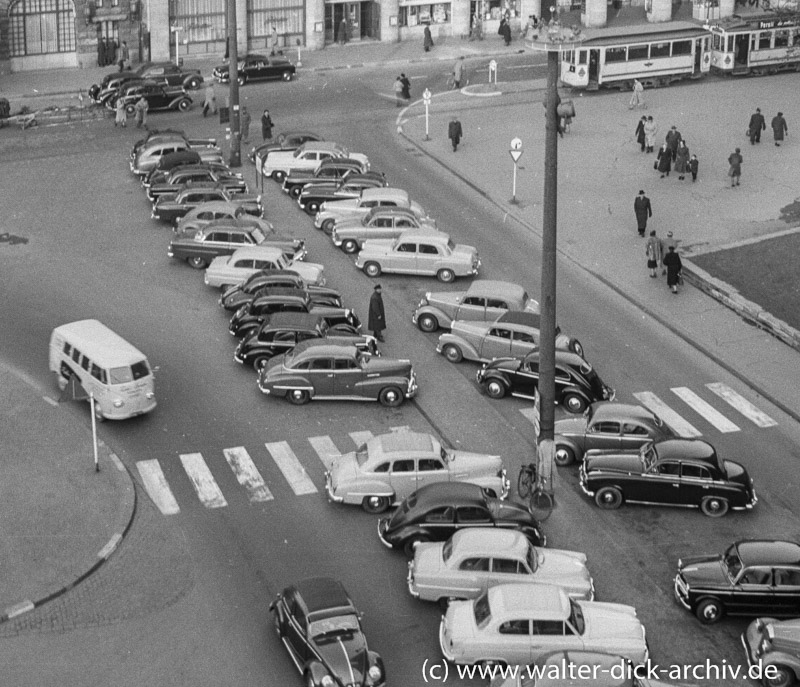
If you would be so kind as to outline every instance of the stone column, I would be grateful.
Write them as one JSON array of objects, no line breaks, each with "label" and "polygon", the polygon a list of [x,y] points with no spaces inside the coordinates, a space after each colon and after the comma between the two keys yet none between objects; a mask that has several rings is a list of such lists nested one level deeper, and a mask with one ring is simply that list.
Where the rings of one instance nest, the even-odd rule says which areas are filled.
[{"label": "stone column", "polygon": [[[324,0],[306,0],[306,13],[305,44],[307,49],[316,50],[324,48],[324,38],[325,40],[324,25],[325,11]],[[321,26],[320,31],[315,32],[315,25]]]},{"label": "stone column", "polygon": [[452,36],[457,37],[468,34],[470,29],[470,3],[458,0],[454,0],[451,4],[451,24]]},{"label": "stone column", "polygon": [[173,40],[170,30],[169,4],[166,0],[144,0],[143,4],[147,15],[147,25],[150,31],[151,61],[170,61],[170,41]]},{"label": "stone column", "polygon": [[[381,14],[380,19],[380,42],[393,43],[399,42],[400,38],[399,31],[399,0],[384,0],[379,3],[374,3]],[[395,24],[390,26],[390,17],[394,17]]]},{"label": "stone column", "polygon": [[652,0],[650,4],[650,8],[647,14],[647,18],[648,22],[656,23],[670,21],[672,17],[672,0]]},{"label": "stone column", "polygon": [[581,15],[581,23],[588,28],[605,26],[607,21],[607,4],[606,0],[585,0],[585,11]]},{"label": "stone column", "polygon": [[247,7],[247,0],[235,0],[236,4],[237,42],[237,47],[239,58],[244,57],[248,52],[248,45],[247,26],[248,22]]}]

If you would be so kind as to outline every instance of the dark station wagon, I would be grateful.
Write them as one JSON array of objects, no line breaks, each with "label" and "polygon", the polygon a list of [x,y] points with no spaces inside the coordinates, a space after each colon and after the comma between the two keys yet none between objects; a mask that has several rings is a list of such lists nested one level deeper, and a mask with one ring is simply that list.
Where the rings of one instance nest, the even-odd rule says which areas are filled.
[{"label": "dark station wagon", "polygon": [[206,202],[217,201],[231,202],[244,208],[246,212],[259,217],[263,215],[263,208],[260,195],[254,194],[233,192],[220,183],[210,183],[201,182],[183,188],[176,193],[160,195],[154,202],[151,217],[166,222],[176,222],[191,210]]},{"label": "dark station wagon", "polygon": [[147,187],[147,196],[152,201],[162,195],[179,192],[185,188],[199,184],[215,184],[234,193],[249,193],[247,184],[240,174],[231,171],[221,166],[208,166],[200,164],[179,166],[169,171],[165,178],[158,178],[162,175],[151,174]]},{"label": "dark station wagon", "polygon": [[[296,66],[283,56],[272,57],[259,54],[249,54],[240,58],[237,64],[238,68],[238,82],[240,86],[250,81],[263,80],[278,80],[291,81],[296,71]],[[226,64],[215,67],[212,72],[215,79],[222,83],[228,83],[230,79],[230,66]]]},{"label": "dark station wagon", "polygon": [[135,111],[135,104],[142,96],[146,100],[150,111],[171,110],[187,111],[191,106],[193,101],[182,88],[178,89],[166,87],[159,84],[145,82],[140,85],[126,90],[125,94],[120,96],[128,115],[133,115]]},{"label": "dark station wagon", "polygon": [[272,288],[283,288],[305,290],[311,293],[319,293],[337,299],[341,303],[341,294],[336,290],[328,287],[309,284],[301,275],[294,271],[281,269],[264,269],[254,274],[246,280],[243,284],[229,288],[223,293],[218,302],[225,310],[234,311],[251,302],[267,289]]},{"label": "dark station wagon", "polygon": [[285,177],[282,183],[282,190],[293,198],[298,200],[306,184],[325,181],[337,181],[347,178],[350,174],[362,174],[368,170],[361,161],[346,157],[325,159],[315,170],[302,170],[291,173]]},{"label": "dark station wagon", "polygon": [[367,188],[378,188],[388,186],[388,182],[382,172],[369,171],[364,173],[352,173],[342,179],[332,180],[316,180],[305,185],[297,199],[299,206],[310,215],[315,215],[323,202],[355,198],[360,197],[362,191]]}]

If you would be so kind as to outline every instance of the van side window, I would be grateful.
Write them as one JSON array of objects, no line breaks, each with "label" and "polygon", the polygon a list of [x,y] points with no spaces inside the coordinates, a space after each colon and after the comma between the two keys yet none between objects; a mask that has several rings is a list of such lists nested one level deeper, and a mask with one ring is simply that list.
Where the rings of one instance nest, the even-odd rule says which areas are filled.
[{"label": "van side window", "polygon": [[90,369],[91,361],[85,356],[83,356],[81,362],[81,366],[84,370],[88,371]]},{"label": "van side window", "polygon": [[80,351],[76,348],[72,348],[72,360],[77,363],[80,361],[81,355]]},{"label": "van side window", "polygon": [[70,356],[72,349],[71,345],[68,342],[64,342],[64,346],[63,351],[66,356]]},{"label": "van side window", "polygon": [[91,375],[100,381],[104,384],[106,384],[106,377],[105,370],[101,368],[96,364],[93,363],[91,366]]},{"label": "van side window", "polygon": [[131,367],[133,379],[137,380],[144,377],[147,377],[150,373],[148,365],[146,361],[142,361],[133,363]]}]

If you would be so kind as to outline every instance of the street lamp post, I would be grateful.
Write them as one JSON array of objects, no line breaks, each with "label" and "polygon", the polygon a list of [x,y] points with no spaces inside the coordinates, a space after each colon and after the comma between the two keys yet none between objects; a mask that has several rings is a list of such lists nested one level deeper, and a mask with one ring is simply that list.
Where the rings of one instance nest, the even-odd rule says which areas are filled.
[{"label": "street lamp post", "polygon": [[230,151],[229,166],[234,167],[241,167],[241,162],[240,105],[239,96],[238,69],[237,21],[236,0],[227,0],[228,23],[229,69],[230,133]]},{"label": "street lamp post", "polygon": [[170,29],[173,34],[174,32],[175,40],[175,60],[176,66],[180,66],[179,49],[179,34],[183,29],[183,27],[175,26],[171,26]]}]

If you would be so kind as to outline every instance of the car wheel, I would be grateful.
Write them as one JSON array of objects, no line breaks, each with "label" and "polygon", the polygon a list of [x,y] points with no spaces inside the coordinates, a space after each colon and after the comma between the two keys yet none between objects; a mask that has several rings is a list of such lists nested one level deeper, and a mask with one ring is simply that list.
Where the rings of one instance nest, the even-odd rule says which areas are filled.
[{"label": "car wheel", "polygon": [[404,396],[401,390],[395,386],[392,386],[382,389],[379,395],[379,401],[383,406],[390,407],[396,407],[402,404]]},{"label": "car wheel", "polygon": [[584,349],[581,343],[577,339],[573,339],[570,347],[573,352],[584,358]]},{"label": "car wheel", "polygon": [[437,279],[444,283],[449,283],[453,282],[455,278],[455,274],[453,270],[447,269],[441,269],[437,274]]},{"label": "car wheel", "polygon": [[422,536],[413,536],[405,542],[403,547],[406,555],[410,558],[414,558],[414,551],[417,544],[421,543],[425,543],[429,541],[428,537]]},{"label": "car wheel", "polygon": [[193,257],[187,258],[187,262],[195,269],[201,269],[205,268],[208,264],[204,258],[197,256]]},{"label": "car wheel", "polygon": [[293,77],[292,73],[287,71],[282,73],[282,80],[287,82],[291,81]]},{"label": "car wheel", "polygon": [[463,354],[459,346],[452,344],[447,344],[443,349],[443,354],[446,359],[450,362],[455,364],[460,363],[463,359]]},{"label": "car wheel", "polygon": [[178,108],[181,112],[185,112],[189,110],[191,103],[188,99],[183,99],[178,102]]},{"label": "car wheel", "polygon": [[187,87],[191,90],[195,90],[199,88],[200,83],[198,79],[196,78],[190,78],[187,84]]},{"label": "car wheel", "polygon": [[289,194],[293,199],[298,199],[302,192],[302,186],[301,186],[296,185],[291,187]]},{"label": "car wheel", "polygon": [[252,365],[255,371],[258,372],[267,364],[271,357],[264,355],[259,355],[254,358]]},{"label": "car wheel", "polygon": [[796,677],[793,671],[788,667],[781,665],[773,664],[771,667],[772,677],[765,676],[763,679],[763,684],[767,687],[789,687],[795,683]]},{"label": "car wheel", "polygon": [[286,396],[287,400],[294,405],[302,405],[308,403],[310,399],[310,396],[307,390],[297,389],[292,389],[288,391]]},{"label": "car wheel", "polygon": [[335,226],[335,220],[332,218],[326,218],[321,224],[321,228],[326,234],[330,234]]},{"label": "car wheel", "polygon": [[504,384],[497,380],[492,379],[483,383],[484,392],[492,399],[500,399],[504,397],[506,393],[506,388]]},{"label": "car wheel", "polygon": [[246,78],[243,74],[239,74],[237,77],[237,81],[239,85],[240,86],[244,86],[246,82]]},{"label": "car wheel", "polygon": [[623,503],[623,493],[616,487],[603,487],[595,494],[595,502],[601,509],[610,510],[618,509]]},{"label": "car wheel", "polygon": [[316,213],[319,209],[319,203],[315,201],[312,201],[307,204],[307,212],[312,215]]},{"label": "car wheel", "polygon": [[372,514],[377,514],[385,512],[390,507],[390,499],[385,496],[366,496],[362,502],[362,507],[365,512]]},{"label": "car wheel", "polygon": [[703,514],[709,517],[722,517],[729,511],[729,504],[727,500],[723,498],[710,496],[705,498],[701,501],[700,508]]},{"label": "car wheel", "polygon": [[569,466],[575,462],[575,453],[570,447],[563,445],[556,445],[554,460],[555,464],[560,467]]},{"label": "car wheel", "polygon": [[583,397],[575,393],[566,393],[562,399],[562,404],[567,411],[574,414],[580,414],[587,408],[587,402]]},{"label": "car wheel", "polygon": [[273,180],[279,183],[282,183],[286,176],[285,172],[281,170],[276,170],[272,172],[271,177]]},{"label": "car wheel", "polygon": [[345,253],[352,254],[356,253],[359,249],[359,245],[357,241],[353,240],[344,240],[341,247]]},{"label": "car wheel", "polygon": [[439,327],[439,323],[436,317],[428,314],[424,314],[419,317],[417,323],[418,327],[421,331],[430,333],[436,331]]},{"label": "car wheel", "polygon": [[724,608],[722,604],[718,599],[712,598],[708,598],[700,602],[695,611],[695,615],[701,623],[709,625],[718,622],[724,615]]},{"label": "car wheel", "polygon": [[129,116],[133,116],[135,113],[135,107],[132,105],[127,105],[125,108],[126,114]]},{"label": "car wheel", "polygon": [[376,278],[380,276],[381,272],[381,268],[379,264],[375,262],[369,262],[364,265],[364,271],[368,276],[372,278]]}]

